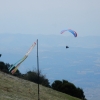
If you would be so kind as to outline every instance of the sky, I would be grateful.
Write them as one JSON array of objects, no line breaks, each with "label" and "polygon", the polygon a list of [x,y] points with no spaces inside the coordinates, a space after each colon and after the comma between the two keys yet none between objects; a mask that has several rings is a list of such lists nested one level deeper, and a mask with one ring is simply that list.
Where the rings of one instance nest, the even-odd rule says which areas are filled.
[{"label": "sky", "polygon": [[40,0],[28,0],[30,1],[24,0],[15,0],[17,1],[11,0],[0,0],[0,33],[13,33],[32,34],[57,34],[63,29],[71,28],[76,30],[79,34],[80,32],[79,36],[94,35],[99,35],[98,30],[99,32],[99,28],[100,22],[99,24],[100,17],[100,13],[99,15],[100,8],[99,3],[100,5],[100,0],[83,0],[85,1],[79,0]]},{"label": "sky", "polygon": [[[42,1],[36,0],[15,0],[17,1],[11,0],[0,0],[0,52],[2,55],[0,59],[5,62],[8,63],[12,64],[16,62],[23,57],[32,44],[33,43],[38,39],[39,41],[39,62],[40,68],[43,74],[45,74],[48,79],[52,82],[57,79],[61,80],[65,79],[73,83],[77,86],[81,87],[84,91],[87,99],[90,100],[99,100],[100,96],[100,78],[99,80],[100,72],[100,35],[99,30],[100,22],[99,24],[100,16],[100,0],[86,0],[82,1],[78,0],[40,0]],[[27,72],[27,71],[35,69],[37,65],[36,60],[37,55],[36,54],[37,48],[35,47],[32,51],[28,58],[25,60],[19,68],[19,70],[23,73]],[[67,29],[70,28],[76,31],[78,35],[76,38],[69,32],[65,32],[64,34],[59,34],[63,30]],[[66,50],[66,45],[70,47]]]}]

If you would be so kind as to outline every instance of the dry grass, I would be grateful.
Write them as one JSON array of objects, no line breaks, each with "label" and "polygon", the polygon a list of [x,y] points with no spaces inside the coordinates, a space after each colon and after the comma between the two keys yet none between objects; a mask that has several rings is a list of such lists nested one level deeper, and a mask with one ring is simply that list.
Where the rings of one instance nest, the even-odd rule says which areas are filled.
[{"label": "dry grass", "polygon": [[[38,100],[38,91],[37,93],[38,89],[37,91],[38,87],[37,84],[36,84],[32,82],[27,81],[13,76],[6,74],[2,72],[0,72],[0,100]],[[66,94],[53,90],[49,88],[43,87],[45,86],[40,85],[40,100],[80,100],[80,99],[75,98]]]}]

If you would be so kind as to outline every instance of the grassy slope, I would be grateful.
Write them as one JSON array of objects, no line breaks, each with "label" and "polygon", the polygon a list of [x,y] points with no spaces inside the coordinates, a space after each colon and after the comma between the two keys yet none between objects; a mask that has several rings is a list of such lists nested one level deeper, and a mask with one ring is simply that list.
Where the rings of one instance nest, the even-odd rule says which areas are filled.
[{"label": "grassy slope", "polygon": [[[0,100],[38,100],[37,89],[38,86],[35,83],[24,80],[10,75],[6,74],[2,72],[0,72]],[[40,100],[81,100],[76,98],[75,98],[63,93],[50,89],[40,85]]]}]

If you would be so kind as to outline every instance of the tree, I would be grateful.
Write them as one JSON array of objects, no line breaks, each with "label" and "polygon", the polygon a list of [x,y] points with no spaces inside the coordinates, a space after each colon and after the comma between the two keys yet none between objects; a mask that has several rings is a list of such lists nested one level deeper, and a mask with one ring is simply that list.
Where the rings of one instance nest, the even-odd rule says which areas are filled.
[{"label": "tree", "polygon": [[54,90],[61,91],[62,87],[62,81],[58,80],[55,80],[51,86]]},{"label": "tree", "polygon": [[44,86],[49,87],[50,87],[49,83],[50,84],[48,80],[49,79],[46,79],[45,75],[42,75],[40,70],[39,72],[39,81],[38,79],[38,75],[37,71],[36,71],[32,70],[34,71],[29,71],[25,74],[23,74],[22,78],[36,83],[40,82],[38,83]]},{"label": "tree", "polygon": [[8,68],[7,69],[8,64],[5,64],[5,63],[1,61],[0,64],[0,70],[4,72],[9,73]]},{"label": "tree", "polygon": [[69,82],[65,80],[59,81],[60,80],[56,80],[52,83],[51,88],[53,88],[55,90],[65,93],[78,98],[83,99],[81,100],[86,100],[83,90],[78,87],[78,88],[72,83]]}]

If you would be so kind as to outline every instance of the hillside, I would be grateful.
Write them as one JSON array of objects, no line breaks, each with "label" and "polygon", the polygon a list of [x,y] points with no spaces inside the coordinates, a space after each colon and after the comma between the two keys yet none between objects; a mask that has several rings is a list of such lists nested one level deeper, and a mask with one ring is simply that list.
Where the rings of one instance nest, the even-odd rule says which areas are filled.
[{"label": "hillside", "polygon": [[[7,74],[0,71],[0,100],[38,100],[37,89],[38,89],[37,86],[38,88],[37,84],[33,83],[34,82],[29,82],[29,81],[18,78]],[[40,85],[40,100],[81,100],[76,98],[75,98],[66,94],[53,90]]]}]

